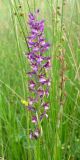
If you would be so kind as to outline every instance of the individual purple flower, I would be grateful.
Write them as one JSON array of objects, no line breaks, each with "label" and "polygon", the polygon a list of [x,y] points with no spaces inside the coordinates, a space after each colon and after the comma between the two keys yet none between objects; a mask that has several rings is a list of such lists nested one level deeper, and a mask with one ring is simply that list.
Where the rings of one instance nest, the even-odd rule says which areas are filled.
[{"label": "individual purple flower", "polygon": [[36,129],[34,132],[34,137],[37,138],[38,138],[40,134],[40,130],[41,129],[37,128]]},{"label": "individual purple flower", "polygon": [[34,125],[34,131],[33,129],[30,133],[30,139],[36,139],[40,136],[41,132],[41,128],[40,127],[41,123],[44,118],[44,117],[48,118],[48,112],[47,114],[49,107],[49,102],[46,102],[45,100],[47,96],[48,99],[49,93],[49,89],[51,82],[50,78],[46,74],[46,70],[50,70],[49,69],[51,66],[50,56],[48,56],[44,53],[50,48],[50,45],[46,40],[44,33],[44,20],[38,20],[39,9],[34,14],[30,13],[29,16],[29,21],[28,23],[30,27],[29,37],[28,35],[27,40],[29,48],[29,53],[26,54],[27,57],[29,61],[30,67],[31,65],[31,70],[27,73],[28,75],[29,81],[28,88],[30,92],[29,102],[28,109],[31,113],[32,118],[32,122]]},{"label": "individual purple flower", "polygon": [[43,89],[42,88],[41,86],[37,91],[38,95],[42,98],[43,97],[45,93]]},{"label": "individual purple flower", "polygon": [[51,84],[49,79],[47,79],[43,76],[40,76],[39,81],[42,85],[47,84],[45,85],[50,86],[50,84]]},{"label": "individual purple flower", "polygon": [[43,103],[42,106],[43,106],[45,111],[49,109],[49,103],[47,102],[45,103]]},{"label": "individual purple flower", "polygon": [[29,88],[32,90],[34,90],[35,86],[35,82],[32,80],[30,80],[29,84]]},{"label": "individual purple flower", "polygon": [[33,133],[33,131],[30,132],[30,139],[37,139],[39,137],[40,133],[40,129],[38,128],[36,128]]},{"label": "individual purple flower", "polygon": [[32,116],[32,123],[37,123],[37,117],[36,116]]}]

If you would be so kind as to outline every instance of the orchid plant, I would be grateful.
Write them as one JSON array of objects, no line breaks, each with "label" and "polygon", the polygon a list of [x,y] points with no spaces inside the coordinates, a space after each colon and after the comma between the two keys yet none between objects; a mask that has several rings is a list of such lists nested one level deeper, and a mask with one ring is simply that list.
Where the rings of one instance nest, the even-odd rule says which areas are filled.
[{"label": "orchid plant", "polygon": [[31,130],[30,134],[30,138],[32,139],[36,139],[40,136],[41,132],[41,122],[43,121],[44,117],[48,118],[48,116],[47,112],[49,108],[49,103],[50,102],[46,101],[46,97],[50,96],[49,95],[49,91],[50,85],[51,84],[50,77],[47,76],[47,72],[49,69],[51,65],[50,60],[51,59],[50,56],[46,56],[45,52],[49,49],[50,45],[50,44],[45,41],[44,28],[44,20],[38,20],[39,9],[34,14],[30,13],[29,16],[29,21],[28,23],[30,27],[30,34],[27,38],[27,40],[29,48],[29,53],[26,54],[27,57],[29,61],[29,63],[31,67],[30,71],[27,73],[29,78],[28,83],[28,87],[30,95],[30,97],[28,97],[28,109],[31,113],[32,122],[34,125],[33,130]]}]

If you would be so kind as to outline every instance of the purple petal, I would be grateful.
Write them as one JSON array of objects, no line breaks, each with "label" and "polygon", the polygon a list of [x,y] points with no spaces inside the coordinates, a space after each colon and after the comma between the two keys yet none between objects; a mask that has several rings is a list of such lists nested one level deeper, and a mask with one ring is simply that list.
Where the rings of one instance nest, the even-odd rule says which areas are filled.
[{"label": "purple petal", "polygon": [[29,39],[28,44],[32,46],[35,45],[35,41],[34,43],[31,39],[30,41]]},{"label": "purple petal", "polygon": [[29,17],[31,20],[35,20],[35,16],[31,13],[30,12]]}]

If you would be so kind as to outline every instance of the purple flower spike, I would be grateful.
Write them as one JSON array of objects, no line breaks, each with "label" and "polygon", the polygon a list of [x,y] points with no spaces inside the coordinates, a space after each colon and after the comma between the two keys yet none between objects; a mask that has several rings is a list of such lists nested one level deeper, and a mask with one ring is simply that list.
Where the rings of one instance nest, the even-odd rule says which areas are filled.
[{"label": "purple flower spike", "polygon": [[[44,24],[45,20],[38,20],[39,10],[39,8],[34,14],[32,13],[29,14],[29,21],[28,23],[30,27],[30,34],[27,38],[27,40],[30,52],[26,54],[27,59],[28,58],[31,69],[27,74],[29,79],[28,88],[30,92],[30,96],[28,99],[29,104],[28,106],[28,110],[31,112],[32,120],[31,120],[34,125],[34,129],[30,134],[30,139],[36,139],[40,136],[41,132],[40,133],[41,129],[40,126],[42,121],[45,117],[48,118],[48,114],[47,114],[49,107],[49,103],[45,101],[46,97],[47,97],[48,100],[49,92],[49,90],[51,82],[51,81],[47,74],[46,76],[46,71],[48,71],[51,66],[51,60],[50,62],[51,57],[46,55],[46,50],[47,52],[50,47],[50,44],[46,42],[46,39],[44,33]],[[43,107],[40,107],[41,106]]]}]

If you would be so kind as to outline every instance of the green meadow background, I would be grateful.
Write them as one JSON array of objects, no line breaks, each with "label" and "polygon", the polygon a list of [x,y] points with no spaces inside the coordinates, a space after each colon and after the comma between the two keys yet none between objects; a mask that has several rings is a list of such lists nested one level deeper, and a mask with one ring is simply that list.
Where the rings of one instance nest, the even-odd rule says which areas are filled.
[{"label": "green meadow background", "polygon": [[[80,160],[80,0],[0,0],[0,159],[3,160]],[[28,78],[26,74],[30,67],[23,53],[28,53],[28,48],[25,39],[27,36],[29,31],[28,20],[28,16],[29,12],[33,12],[37,9],[40,9],[39,19],[45,19],[45,33],[46,39],[51,45],[51,46],[47,54],[51,56],[51,69],[49,75],[51,78],[51,85],[49,99],[50,104],[49,115],[49,119],[42,122],[43,134],[38,140],[29,140],[29,131],[31,127],[30,113],[27,110],[21,103],[21,99],[27,101],[27,97],[29,96],[28,87]],[[64,76],[66,77],[65,86],[62,91],[60,87],[60,83],[61,77],[60,72],[62,66],[59,60],[60,52],[61,48],[65,50],[64,57],[64,62],[66,66],[66,70],[64,72]],[[61,93],[63,94],[62,98],[63,104],[60,104]]]}]

